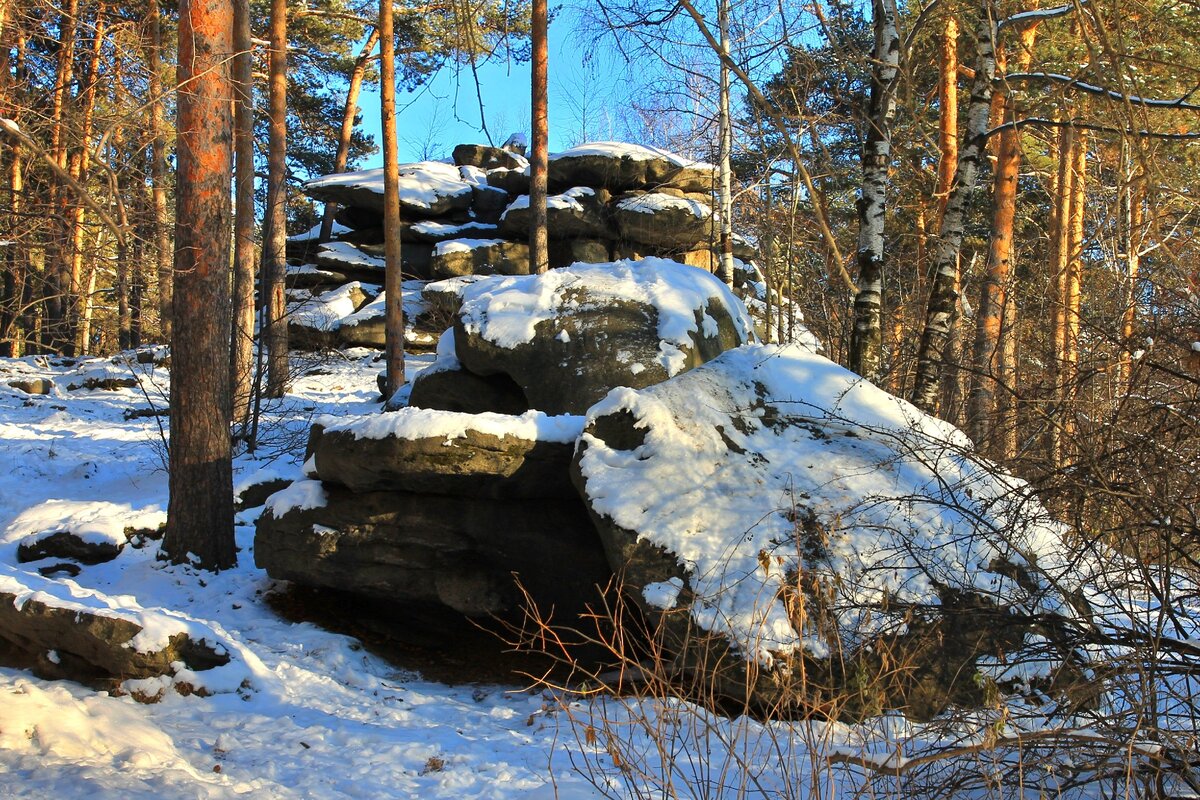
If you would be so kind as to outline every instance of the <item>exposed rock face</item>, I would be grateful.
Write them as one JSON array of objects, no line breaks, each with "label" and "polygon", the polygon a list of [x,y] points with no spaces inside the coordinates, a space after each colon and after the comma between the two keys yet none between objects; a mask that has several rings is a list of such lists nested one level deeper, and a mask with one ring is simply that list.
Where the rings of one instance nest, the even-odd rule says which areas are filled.
[{"label": "exposed rock face", "polygon": [[479,376],[464,369],[456,359],[445,361],[440,360],[417,376],[412,385],[409,401],[411,407],[475,414],[490,412],[502,414],[518,415],[530,409],[529,402],[521,389],[512,379],[505,375]]},{"label": "exposed rock face", "polygon": [[93,541],[65,530],[21,542],[17,547],[17,562],[25,563],[48,558],[65,558],[74,560],[84,564],[96,564],[110,561],[118,556],[122,548],[118,543],[104,540]]},{"label": "exposed rock face", "polygon": [[596,597],[590,586],[606,583],[611,574],[583,505],[570,485],[568,467],[581,420],[531,413],[518,417],[462,414],[406,408],[395,412],[345,420],[321,419],[311,436],[309,466],[318,480],[300,481],[272,498],[257,525],[255,559],[272,577],[363,594],[401,604],[439,604],[471,616],[517,613],[523,598],[512,578],[514,572],[539,605],[582,611],[582,604]]},{"label": "exposed rock face", "polygon": [[1055,635],[1073,613],[1060,580],[1040,571],[1061,556],[1059,533],[1028,489],[973,457],[962,434],[804,349],[751,346],[728,352],[711,363],[644,390],[618,389],[591,410],[577,452],[573,475],[591,510],[611,563],[632,598],[659,627],[663,646],[718,694],[762,712],[786,713],[827,706],[827,712],[853,718],[897,708],[916,718],[929,718],[951,704],[978,705],[1001,681],[1008,666],[1030,657],[1050,665],[1040,688],[1053,694],[1069,681],[1080,659]]},{"label": "exposed rock face", "polygon": [[194,641],[185,633],[174,634],[155,648],[136,640],[144,628],[121,613],[101,608],[86,608],[76,603],[59,601],[55,596],[61,584],[26,574],[19,581],[0,573],[0,661],[34,670],[36,674],[49,679],[66,678],[89,685],[110,688],[129,678],[144,678],[175,674],[180,663],[193,670],[205,670],[228,663],[229,654],[202,641]]},{"label": "exposed rock face", "polygon": [[659,192],[627,195],[614,204],[613,213],[616,224],[623,237],[638,243],[683,250],[692,249],[710,236],[713,223],[712,208],[703,202]]},{"label": "exposed rock face", "polygon": [[442,242],[435,246],[431,263],[431,272],[437,279],[444,279],[479,274],[501,274],[508,275],[529,274],[529,253],[527,244],[497,239],[460,239]]},{"label": "exposed rock face", "polygon": [[54,382],[47,378],[31,378],[29,379],[15,379],[7,381],[7,385],[11,387],[32,395],[44,395],[51,394],[54,389]]},{"label": "exposed rock face", "polygon": [[[576,498],[568,473],[575,442],[543,441],[512,435],[500,435],[471,428],[467,422],[457,436],[420,435],[419,422],[413,431],[402,436],[360,437],[361,427],[327,429],[316,423],[309,434],[308,453],[317,475],[357,492],[392,489],[406,492],[500,499],[539,498]],[[414,409],[401,409],[397,414],[421,415]],[[394,421],[385,417],[384,425]]]},{"label": "exposed rock face", "polygon": [[[549,178],[555,193],[547,199],[550,267],[652,256],[679,258],[685,253],[689,263],[707,268],[713,266],[711,201],[715,167],[651,147],[600,141],[552,155]],[[507,149],[465,144],[454,148],[454,163],[422,162],[401,166],[401,260],[405,276],[425,280],[477,275],[522,275],[530,272],[527,242],[530,221],[528,161]],[[294,255],[314,262],[321,271],[293,269],[290,286],[318,293],[332,290],[338,277],[382,284],[382,173],[381,169],[321,177],[305,185],[310,197],[339,204],[337,240],[317,245],[313,231],[295,240]],[[298,331],[291,345],[303,349],[343,346],[381,346],[380,323],[359,321],[347,327],[345,338],[334,334],[336,325]]]},{"label": "exposed rock face", "polygon": [[690,192],[711,192],[717,181],[716,166],[689,160],[656,148],[616,142],[593,142],[552,155],[549,164],[549,181],[552,186],[561,187],[587,185],[620,191],[668,186]]},{"label": "exposed rock face", "polygon": [[666,260],[650,260],[594,265],[578,265],[540,275],[478,282],[463,290],[463,305],[454,324],[454,346],[457,359],[467,371],[480,376],[505,375],[520,387],[530,407],[554,414],[583,412],[615,386],[646,387],[713,358],[724,350],[752,340],[754,335],[738,301],[711,275]]},{"label": "exposed rock face", "polygon": [[393,490],[358,493],[329,484],[326,488],[326,505],[317,508],[287,511],[278,517],[268,512],[258,523],[255,550],[257,564],[275,578],[291,580],[310,586],[345,589],[394,603],[399,607],[441,604],[471,617],[512,614],[522,606],[513,572],[542,608],[579,611],[588,587],[606,582],[610,574],[586,513],[578,499],[501,500],[420,494]]}]

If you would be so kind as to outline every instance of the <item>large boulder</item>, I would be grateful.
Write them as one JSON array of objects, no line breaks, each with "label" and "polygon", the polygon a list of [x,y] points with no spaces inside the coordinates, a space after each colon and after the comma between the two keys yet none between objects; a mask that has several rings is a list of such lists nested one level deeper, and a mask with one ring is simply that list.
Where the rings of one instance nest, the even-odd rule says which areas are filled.
[{"label": "large boulder", "polygon": [[462,290],[463,304],[454,325],[455,354],[465,369],[479,376],[506,375],[520,387],[531,407],[553,414],[582,413],[615,386],[645,387],[664,380],[754,338],[752,326],[740,302],[712,275],[661,258],[641,261],[575,265],[536,276],[496,277],[471,284]]},{"label": "large boulder", "polygon": [[352,314],[372,299],[375,294],[359,282],[352,282],[336,289],[289,303],[288,320],[289,345],[294,349],[307,350],[319,350],[334,346],[337,342],[337,330],[343,318]]},{"label": "large boulder", "polygon": [[199,631],[201,625],[174,618],[157,611],[139,608],[131,597],[113,598],[81,588],[72,582],[61,583],[0,565],[0,663],[29,668],[45,678],[65,678],[108,690],[119,686],[123,680],[168,676],[221,666],[231,661],[229,652],[212,631]]},{"label": "large boulder", "polygon": [[520,275],[529,273],[529,249],[527,244],[499,239],[456,239],[441,242],[434,247],[431,265],[431,272],[435,278],[443,279],[480,274]]},{"label": "large boulder", "polygon": [[[595,238],[614,238],[615,234],[608,222],[606,205],[610,193],[602,189],[598,191],[588,187],[573,187],[565,192],[547,197],[547,224],[548,236],[552,239]],[[528,195],[521,195],[508,205],[501,218],[501,229],[509,236],[527,237],[530,229],[531,214]]]},{"label": "large boulder", "polygon": [[528,166],[528,161],[523,157],[505,149],[485,145],[473,144],[459,144],[453,149],[452,156],[453,163],[460,166],[471,166],[486,170],[502,168],[507,169],[522,169]]},{"label": "large boulder", "polygon": [[630,194],[617,201],[612,208],[613,217],[622,238],[664,250],[690,250],[713,234],[713,213],[710,206],[700,201],[660,192]]},{"label": "large boulder", "polygon": [[963,434],[804,348],[756,345],[731,350],[710,363],[646,390],[617,389],[592,409],[578,447],[573,474],[625,590],[658,628],[661,646],[709,693],[764,713],[820,712],[855,718],[897,708],[916,718],[929,718],[951,705],[976,706],[1008,688],[1056,694],[1078,676],[1079,657],[1061,635],[1075,614],[1061,576],[1047,577],[1046,566],[1065,561],[1062,534],[1027,487],[973,455]]},{"label": "large boulder", "polygon": [[530,409],[529,403],[520,387],[507,375],[480,376],[465,370],[455,357],[446,358],[439,357],[434,363],[417,375],[412,384],[408,402],[409,407],[449,411],[470,414],[494,413],[519,416]]},{"label": "large boulder", "polygon": [[[333,485],[306,480],[274,496],[256,526],[255,561],[269,576],[310,586],[346,590],[387,602],[407,617],[418,613],[421,606],[445,606],[471,617],[520,614],[524,599],[518,581],[544,611],[555,607],[559,613],[577,613],[598,596],[595,585],[603,585],[612,577],[586,512],[579,499],[497,500],[389,491],[358,493]],[[304,501],[292,505],[297,495]]]},{"label": "large boulder", "polygon": [[494,414],[465,414],[408,407],[389,413],[344,418],[318,417],[309,434],[308,461],[310,473],[321,480],[341,485],[357,492],[388,490],[477,498],[572,498],[576,496],[567,474],[581,424],[579,417],[550,417],[534,411],[517,417]]},{"label": "large boulder", "polygon": [[[457,166],[441,162],[426,161],[399,165],[399,196],[402,215],[428,217],[439,216],[455,211],[465,211],[470,207],[473,197],[472,184],[464,180]],[[383,212],[384,181],[382,168],[329,175],[306,182],[303,189],[308,195],[323,202],[334,202],[344,206],[361,208],[376,212]]]},{"label": "large boulder", "polygon": [[714,165],[691,160],[658,148],[617,142],[590,142],[550,156],[548,179],[552,188],[559,189],[575,186],[603,187],[615,192],[636,189],[668,187],[690,192],[711,192],[717,181],[717,169]]}]

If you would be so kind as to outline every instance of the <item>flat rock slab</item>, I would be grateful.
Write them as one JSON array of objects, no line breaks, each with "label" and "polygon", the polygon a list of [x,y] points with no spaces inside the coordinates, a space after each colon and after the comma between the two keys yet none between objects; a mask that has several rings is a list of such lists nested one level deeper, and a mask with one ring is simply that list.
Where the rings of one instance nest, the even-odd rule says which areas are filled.
[{"label": "flat rock slab", "polygon": [[[386,601],[407,616],[425,605],[443,606],[472,617],[520,614],[525,601],[517,580],[544,611],[578,613],[599,597],[596,585],[603,586],[612,576],[584,507],[578,498],[537,501],[471,499],[397,491],[358,493],[339,487],[307,480],[295,489],[275,496],[258,522],[255,540],[255,562],[272,577],[311,586],[346,590]],[[288,496],[304,500],[293,507]]]},{"label": "flat rock slab", "polygon": [[717,169],[714,165],[692,160],[658,148],[617,142],[590,142],[550,156],[549,167],[549,181],[552,187],[586,186],[601,187],[614,191],[668,187],[687,192],[711,192],[717,184]]},{"label": "flat rock slab", "polygon": [[106,597],[27,573],[18,573],[6,568],[0,570],[0,652],[8,661],[30,666],[45,677],[70,679],[89,685],[110,688],[124,680],[174,675],[182,664],[192,671],[208,670],[229,663],[230,655],[221,644],[191,637],[184,622],[177,622],[152,611],[130,610],[128,602],[119,607]]},{"label": "flat rock slab", "polygon": [[307,449],[311,473],[326,483],[334,483],[360,492],[390,490],[479,498],[576,498],[569,476],[569,467],[583,419],[576,417],[549,417],[536,411],[513,417],[496,414],[465,414],[408,407],[393,412],[347,418],[321,417],[313,424]]},{"label": "flat rock slab", "polygon": [[455,239],[441,242],[433,247],[430,270],[434,278],[445,279],[473,275],[517,275],[529,273],[529,249],[527,244],[499,239]]},{"label": "flat rock slab", "polygon": [[[462,178],[458,167],[440,162],[426,161],[400,165],[399,195],[402,214],[430,217],[443,215],[457,210],[464,211],[470,206],[473,198],[472,185]],[[372,169],[362,171],[324,176],[304,183],[304,191],[313,198],[325,202],[334,202],[344,206],[359,207],[377,212],[383,212],[383,169]]]}]

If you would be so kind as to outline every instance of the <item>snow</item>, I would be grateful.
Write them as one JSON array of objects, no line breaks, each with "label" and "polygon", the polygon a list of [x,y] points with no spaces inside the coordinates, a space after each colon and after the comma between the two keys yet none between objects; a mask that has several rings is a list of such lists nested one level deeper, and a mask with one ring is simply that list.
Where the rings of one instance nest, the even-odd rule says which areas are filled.
[{"label": "snow", "polygon": [[128,503],[52,499],[32,506],[22,512],[8,525],[0,539],[0,546],[15,544],[31,544],[57,532],[69,531],[84,543],[125,545],[125,528],[144,529],[155,529],[166,520],[165,511],[156,505],[136,509]]},{"label": "snow", "polygon": [[[595,191],[590,187],[574,187],[561,194],[548,196],[546,200],[547,209],[574,211],[582,214],[585,210],[579,198],[591,197],[595,195]],[[510,211],[529,208],[529,195],[520,195],[507,206],[501,217],[503,220]]]},{"label": "snow", "polygon": [[507,240],[499,239],[477,239],[465,238],[440,242],[435,247],[433,253],[435,257],[460,252],[469,252],[473,250],[507,244]]},{"label": "snow", "polygon": [[323,416],[314,420],[329,432],[344,431],[351,433],[357,439],[407,438],[444,438],[448,444],[472,431],[502,438],[506,436],[535,441],[573,443],[583,430],[583,417],[571,415],[551,416],[539,411],[531,410],[517,416],[492,413],[472,414],[406,407],[390,413],[348,417]]},{"label": "snow", "polygon": [[648,214],[653,214],[672,209],[686,211],[699,220],[703,220],[711,218],[713,214],[711,207],[699,201],[685,198],[681,198],[662,193],[648,193],[627,198],[618,202],[617,207],[624,210]]},{"label": "snow", "polygon": [[[119,798],[255,798],[569,800],[602,797],[796,797],[907,796],[902,785],[859,765],[911,765],[918,755],[1028,734],[1051,733],[1064,722],[1045,719],[1041,707],[1016,702],[922,725],[892,713],[853,725],[814,719],[761,723],[747,717],[725,718],[673,697],[581,695],[509,682],[450,685],[429,680],[406,665],[371,654],[355,639],[280,618],[263,599],[274,586],[254,564],[252,524],[262,509],[244,510],[235,520],[239,565],[214,575],[160,560],[157,543],[125,548],[113,562],[86,567],[73,579],[46,579],[14,558],[19,537],[74,520],[116,537],[119,522],[153,523],[167,505],[166,451],[158,427],[169,419],[125,419],[123,412],[148,402],[140,388],[30,396],[0,382],[0,580],[23,596],[120,616],[147,626],[141,648],[183,629],[224,648],[233,660],[225,667],[125,685],[162,700],[150,706],[71,683],[40,680],[23,670],[0,668],[0,795],[17,800]],[[333,357],[293,356],[293,386],[284,399],[265,405],[260,453],[235,457],[236,485],[298,474],[308,427],[314,415],[352,421],[378,413],[375,352],[354,349]],[[789,350],[759,370],[776,389],[797,391],[796,412],[828,424],[828,436],[841,440],[852,421],[903,433],[913,409],[851,380],[829,363]],[[1194,599],[1165,609],[1138,573],[1100,548],[1068,560],[1049,554],[1039,565],[1056,579],[1087,586],[1084,599],[1111,630],[1127,630],[1170,614],[1181,642],[1200,642]],[[1030,796],[1098,797],[1127,789],[1116,775],[1096,790],[1061,791],[1070,747],[1018,764]],[[77,365],[42,356],[0,360],[0,377],[53,380],[60,385],[104,360],[83,358]],[[987,750],[936,765],[972,781],[962,796],[992,796],[1013,786],[988,784],[998,772],[980,775],[979,766],[1012,751]],[[160,367],[128,364],[156,405],[164,405],[170,377]],[[1092,714],[1066,720],[1081,741],[1124,700],[1113,697]],[[646,445],[679,455],[677,477],[701,462],[683,439]],[[1045,663],[1015,664],[997,660],[990,671],[1027,680],[1045,671]],[[677,602],[681,581],[650,586],[645,598],[663,608]],[[918,422],[920,435],[957,437],[943,423]],[[887,477],[860,470],[835,477],[838,481],[876,482]],[[408,358],[409,376],[430,367],[432,355]],[[1129,650],[1109,646],[1095,655],[1116,664]],[[183,695],[183,683],[206,687],[211,696]],[[1181,722],[1180,742],[1194,735],[1194,720]],[[686,500],[689,481],[663,491]],[[1195,598],[1195,586],[1180,584],[1174,597]],[[302,503],[315,498],[315,486],[295,491]],[[818,397],[833,399],[827,409],[803,404]],[[956,446],[938,455],[956,464]],[[1117,745],[1134,752],[1126,730]],[[64,653],[49,651],[46,660],[65,662]],[[1047,550],[1032,540],[1030,552]]]},{"label": "snow", "polygon": [[[500,347],[510,349],[532,340],[538,324],[556,318],[572,305],[579,303],[580,289],[585,289],[589,303],[628,301],[653,305],[658,311],[659,360],[670,376],[681,371],[686,361],[683,350],[692,346],[691,334],[698,330],[695,309],[704,309],[711,300],[728,306],[745,339],[753,339],[752,324],[742,305],[720,281],[707,272],[666,259],[650,258],[598,264],[578,263],[540,275],[520,276],[492,276],[462,289],[463,303],[460,318],[465,329]],[[700,323],[706,329],[716,324],[706,313]]]},{"label": "snow", "polygon": [[[988,566],[999,560],[1023,566],[1060,557],[1063,529],[1052,523],[1026,486],[969,455],[972,446],[964,434],[803,347],[751,345],[732,350],[674,380],[642,390],[617,388],[588,412],[588,420],[625,410],[647,431],[644,444],[631,451],[615,450],[587,432],[580,466],[593,510],[676,556],[697,598],[690,610],[698,627],[726,635],[745,659],[770,665],[777,656],[803,649],[822,657],[829,645],[819,633],[794,630],[786,604],[789,576],[799,569],[826,577],[837,589],[839,637],[847,645],[896,626],[895,615],[875,610],[889,604],[938,605],[944,587],[971,590],[1031,613],[1071,613],[1057,593],[1029,593]],[[821,563],[797,562],[798,513],[810,513],[827,540]]]},{"label": "snow", "polygon": [[494,232],[498,226],[491,224],[473,221],[460,224],[453,224],[432,220],[423,220],[412,225],[412,230],[423,235],[443,237],[457,237],[468,232]]},{"label": "snow", "polygon": [[354,313],[357,306],[355,294],[364,290],[364,285],[358,282],[352,282],[308,300],[289,304],[289,323],[299,325],[326,332],[336,330],[342,319]]},{"label": "snow", "polygon": [[[319,238],[322,224],[318,223],[311,228],[304,232],[288,237],[287,241],[297,243],[307,242]],[[352,232],[352,229],[334,220],[331,230],[331,236],[335,237]]]},{"label": "snow", "polygon": [[330,261],[349,266],[382,270],[386,267],[385,259],[367,254],[350,242],[338,241],[325,243],[319,246],[317,257],[326,261]]},{"label": "snow", "polygon": [[586,143],[548,156],[551,161],[567,158],[589,156],[600,156],[610,158],[621,158],[638,161],[662,159],[678,167],[689,167],[716,170],[715,166],[709,163],[692,160],[656,147],[620,142],[601,141]]},{"label": "snow", "polygon": [[[402,203],[410,207],[430,209],[442,198],[459,196],[472,191],[471,185],[463,180],[458,168],[452,164],[436,161],[425,161],[399,165],[399,195]],[[383,168],[365,170],[325,176],[306,182],[304,186],[306,191],[317,191],[333,187],[345,187],[364,190],[382,196],[384,192]]]}]

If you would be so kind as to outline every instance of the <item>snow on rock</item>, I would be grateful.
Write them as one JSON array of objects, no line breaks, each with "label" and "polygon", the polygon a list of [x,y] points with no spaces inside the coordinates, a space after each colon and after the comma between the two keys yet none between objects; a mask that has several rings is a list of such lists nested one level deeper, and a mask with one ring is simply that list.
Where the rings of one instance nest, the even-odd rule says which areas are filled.
[{"label": "snow on rock", "polygon": [[583,185],[607,188],[616,191],[651,188],[667,186],[685,191],[709,192],[715,184],[717,170],[714,165],[692,160],[658,148],[626,143],[605,141],[586,143],[549,156],[549,183],[562,187]]},{"label": "snow on rock", "polygon": [[539,275],[490,278],[462,289],[463,303],[455,323],[455,350],[464,369],[478,376],[507,375],[523,391],[529,407],[552,413],[581,413],[614,386],[648,386],[708,360],[724,350],[755,339],[751,323],[741,302],[712,274],[667,259],[652,259],[596,264],[576,264]]},{"label": "snow on rock", "polygon": [[[320,235],[322,224],[318,223],[306,231],[288,237],[287,241],[291,243],[304,243],[314,241],[318,239]],[[331,236],[336,237],[352,232],[352,229],[338,222],[334,221],[331,228]]]},{"label": "snow on rock", "polygon": [[375,286],[368,287],[356,281],[316,296],[289,303],[288,325],[290,346],[307,349],[319,349],[333,345],[333,335],[337,330],[343,318],[352,314],[368,300],[379,288]]},{"label": "snow on rock", "polygon": [[[468,208],[472,198],[472,185],[463,179],[457,166],[436,160],[399,165],[399,195],[402,209],[407,212],[433,216]],[[306,182],[304,188],[306,193],[319,200],[383,211],[384,182],[382,169],[371,169],[356,172],[328,175]]]},{"label": "snow on rock", "polygon": [[18,561],[31,561],[54,555],[71,558],[87,563],[114,558],[127,541],[127,532],[140,529],[156,529],[166,521],[166,514],[157,504],[135,509],[131,504],[100,501],[78,501],[53,499],[30,507],[22,512],[8,525],[0,539],[2,545],[16,545]]},{"label": "snow on rock", "polygon": [[336,269],[341,268],[365,269],[382,273],[385,269],[386,263],[384,259],[364,253],[361,249],[349,242],[341,241],[321,243],[316,256],[319,265]]},{"label": "snow on rock", "polygon": [[[947,642],[936,658],[963,669],[968,688],[978,648],[997,645],[1016,652],[1025,642],[986,630],[986,615],[955,617],[960,598],[1006,611],[1011,620],[1073,614],[1062,595],[1040,574],[1037,561],[1062,551],[1061,532],[1025,485],[971,454],[971,444],[959,430],[918,410],[803,347],[755,346],[736,348],[701,367],[645,390],[617,388],[590,410],[577,455],[578,480],[612,552],[625,552],[636,564],[630,571],[651,588],[640,598],[651,607],[664,603],[663,582],[685,581],[685,607],[695,627],[721,635],[743,660],[771,669],[803,655],[825,659],[887,637],[903,642],[915,607],[982,638],[976,649]],[[962,687],[956,685],[921,701],[931,713]]]}]

